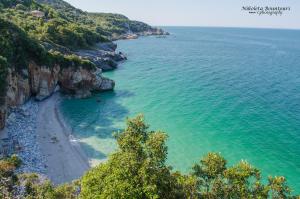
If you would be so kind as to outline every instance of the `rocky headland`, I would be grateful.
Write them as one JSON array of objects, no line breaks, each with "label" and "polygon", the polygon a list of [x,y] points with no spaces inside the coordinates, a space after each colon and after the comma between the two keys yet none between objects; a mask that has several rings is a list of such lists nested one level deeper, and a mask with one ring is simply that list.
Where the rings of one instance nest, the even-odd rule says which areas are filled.
[{"label": "rocky headland", "polygon": [[[21,74],[16,71],[9,69],[7,79],[8,83],[5,100],[5,104],[1,106],[1,127],[5,129],[1,131],[1,155],[5,155],[17,154],[21,159],[23,164],[17,172],[24,173],[36,173],[44,175],[48,177],[55,183],[61,183],[73,180],[81,176],[89,167],[88,160],[85,155],[81,150],[79,143],[72,141],[71,136],[72,133],[61,117],[57,106],[60,100],[59,92],[79,98],[85,98],[91,96],[91,92],[101,92],[114,89],[115,81],[102,77],[102,70],[104,70],[105,64],[101,62],[95,62],[96,68],[92,69],[88,69],[83,67],[71,67],[64,68],[59,65],[53,67],[41,66],[32,61],[28,64],[28,69],[24,69]],[[115,69],[119,62],[127,58],[121,53],[116,53],[116,44],[110,43],[103,44],[98,44],[96,50],[83,50],[78,52],[85,52],[85,58],[92,60],[101,60],[106,59],[115,63]]]},{"label": "rocky headland", "polygon": [[41,101],[52,95],[55,90],[58,89],[65,93],[70,94],[76,97],[81,98],[89,97],[92,91],[96,91],[100,92],[114,89],[115,83],[114,81],[102,76],[102,71],[112,70],[115,69],[120,61],[126,60],[126,56],[120,52],[116,54],[116,45],[112,43],[107,43],[103,44],[98,44],[96,50],[83,50],[76,52],[76,53],[84,58],[89,60],[97,66],[93,69],[89,69],[82,67],[72,67],[62,68],[59,64],[52,67],[43,66],[39,65],[33,61],[29,62],[28,69],[23,69],[20,73],[12,69],[8,69],[7,82],[7,90],[4,105],[1,106],[0,111],[0,127],[4,129],[6,116],[10,113],[10,108],[16,107],[21,105],[28,101],[32,97],[37,100]]},{"label": "rocky headland", "polygon": [[117,45],[111,42],[105,43],[97,44],[94,49],[75,51],[77,55],[94,63],[97,68],[89,69],[82,67],[62,67],[58,64],[53,67],[42,66],[31,60],[27,69],[23,69],[21,73],[11,69],[8,70],[7,81],[7,88],[4,103],[1,107],[0,118],[1,135],[0,140],[2,140],[1,153],[3,155],[17,154],[21,159],[23,163],[17,172],[22,173],[36,173],[49,177],[55,184],[63,183],[80,177],[89,167],[89,162],[84,153],[81,149],[79,143],[72,141],[71,136],[72,133],[61,117],[57,106],[60,100],[59,92],[78,98],[85,98],[91,96],[93,92],[101,92],[115,89],[115,85],[114,81],[102,76],[102,71],[106,71],[116,69],[119,63],[127,59],[125,55],[120,52],[116,52]]},{"label": "rocky headland", "polygon": [[146,31],[136,32],[128,31],[128,33],[113,37],[112,36],[112,40],[123,40],[132,39],[136,39],[142,36],[165,36],[170,35],[170,33],[163,30],[164,29],[156,28],[152,28]]},{"label": "rocky headland", "polygon": [[76,51],[75,53],[82,58],[87,59],[96,65],[96,67],[102,70],[103,71],[108,71],[116,69],[118,65],[118,63],[127,59],[125,55],[121,52],[116,52],[117,46],[117,45],[111,42],[106,42],[108,43],[101,43],[96,45],[95,49],[83,50]]},{"label": "rocky headland", "polygon": [[[117,45],[112,42],[98,43],[93,49],[85,49],[73,52],[81,58],[91,61],[97,67],[94,69],[88,69],[81,67],[71,67],[63,68],[59,65],[55,65],[54,67],[50,67],[42,65],[39,65],[33,61],[29,62],[28,69],[23,69],[21,73],[11,69],[8,70],[7,80],[8,84],[4,105],[0,106],[0,129],[4,129],[6,117],[10,112],[10,108],[16,107],[21,105],[28,101],[32,97],[37,100],[41,101],[52,95],[55,90],[59,89],[66,94],[70,94],[78,98],[83,98],[91,96],[91,91],[99,91],[97,92],[113,90],[115,85],[114,81],[104,77],[101,75],[103,71],[108,71],[116,69],[119,63],[128,59],[122,52],[116,52]],[[144,32],[138,33],[138,36],[161,35],[168,35],[169,33],[162,31],[155,32]],[[128,39],[128,36],[134,34],[127,34],[120,36],[123,39]]]}]

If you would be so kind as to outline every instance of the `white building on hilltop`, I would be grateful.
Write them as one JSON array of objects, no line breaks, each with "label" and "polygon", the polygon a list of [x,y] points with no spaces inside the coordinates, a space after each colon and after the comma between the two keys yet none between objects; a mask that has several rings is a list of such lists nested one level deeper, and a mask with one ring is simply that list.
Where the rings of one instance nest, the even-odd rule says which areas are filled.
[{"label": "white building on hilltop", "polygon": [[35,11],[31,11],[31,13],[33,16],[41,18],[45,16],[45,13],[41,11],[37,10],[33,10]]}]

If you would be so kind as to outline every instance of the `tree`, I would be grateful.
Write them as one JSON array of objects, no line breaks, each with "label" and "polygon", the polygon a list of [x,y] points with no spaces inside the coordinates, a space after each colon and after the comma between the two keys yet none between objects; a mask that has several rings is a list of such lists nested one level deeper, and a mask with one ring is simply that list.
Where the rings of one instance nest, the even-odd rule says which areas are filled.
[{"label": "tree", "polygon": [[158,131],[156,132],[148,131],[148,127],[144,122],[144,118],[140,115],[133,119],[127,120],[127,127],[123,132],[116,135],[119,150],[110,156],[107,162],[100,165],[88,172],[82,179],[81,188],[82,188],[81,197],[84,198],[165,198],[180,198],[179,195],[183,196],[182,191],[178,191],[177,188],[188,188],[190,185],[182,185],[181,181],[191,180],[193,185],[193,180],[188,177],[184,177],[179,174],[175,175],[172,174],[170,168],[165,165],[167,154],[167,147],[165,142],[167,137],[165,133]]},{"label": "tree", "polygon": [[267,198],[268,189],[260,182],[261,178],[260,171],[245,161],[241,161],[241,162],[234,166],[229,168],[224,171],[224,176],[226,181],[225,188],[226,193],[227,197],[232,198]]},{"label": "tree", "polygon": [[[268,181],[269,181],[268,187],[270,191],[270,195],[273,199],[277,199],[288,198],[287,196],[289,196],[291,192],[290,188],[288,187],[286,183],[286,179],[285,178],[281,176],[282,177],[269,177]],[[300,197],[298,198],[299,199]]]},{"label": "tree", "polygon": [[197,189],[199,194],[198,198],[205,198],[216,199],[220,198],[225,199],[230,199],[243,198],[247,199],[258,198],[262,199],[273,198],[275,199],[296,198],[296,196],[292,196],[290,189],[287,185],[284,177],[269,177],[269,183],[266,185],[261,182],[261,176],[260,171],[245,161],[242,161],[235,165],[228,168],[226,166],[226,161],[220,154],[216,153],[209,153],[201,159],[199,163],[194,165],[192,175],[198,179],[198,183]]},{"label": "tree", "polygon": [[220,180],[223,176],[223,172],[225,171],[226,167],[226,161],[220,154],[216,153],[208,153],[201,161],[200,159],[200,164],[195,164],[193,167],[193,174],[198,177],[199,183],[201,185],[199,191],[205,193],[205,195],[209,195],[209,192],[218,184]]},{"label": "tree", "polygon": [[78,181],[76,181],[58,186],[56,187],[48,180],[44,181],[40,180],[40,177],[36,174],[21,174],[20,179],[25,186],[24,185],[25,189],[24,197],[27,199],[74,199],[78,198],[80,187],[79,189]]}]

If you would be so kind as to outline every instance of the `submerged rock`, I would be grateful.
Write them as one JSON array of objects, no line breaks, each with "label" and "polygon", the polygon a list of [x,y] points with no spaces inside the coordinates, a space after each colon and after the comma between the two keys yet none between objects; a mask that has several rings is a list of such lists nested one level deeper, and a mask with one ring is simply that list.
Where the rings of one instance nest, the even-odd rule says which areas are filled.
[{"label": "submerged rock", "polygon": [[[100,85],[99,86],[99,91],[104,91],[113,90],[115,86],[115,82],[113,80],[106,78],[102,78],[102,81]],[[98,88],[98,85],[97,86]]]},{"label": "submerged rock", "polygon": [[92,94],[89,90],[81,89],[80,90],[76,90],[74,96],[76,98],[81,99],[91,97]]}]

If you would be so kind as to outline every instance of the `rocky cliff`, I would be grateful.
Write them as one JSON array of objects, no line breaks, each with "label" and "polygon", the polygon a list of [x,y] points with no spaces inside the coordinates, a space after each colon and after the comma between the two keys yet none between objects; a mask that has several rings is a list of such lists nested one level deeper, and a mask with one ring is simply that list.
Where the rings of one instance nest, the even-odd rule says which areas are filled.
[{"label": "rocky cliff", "polygon": [[0,129],[3,129],[5,126],[6,112],[6,108],[4,106],[0,106]]},{"label": "rocky cliff", "polygon": [[82,58],[86,59],[92,62],[98,68],[99,68],[103,71],[108,71],[116,69],[118,63],[127,59],[125,55],[124,54],[120,52],[116,52],[117,45],[111,42],[107,42],[105,43],[101,43],[96,45],[96,49],[90,50],[80,50],[76,52],[75,53]]},{"label": "rocky cliff", "polygon": [[0,108],[0,129],[4,128],[6,115],[9,107],[13,107],[18,106],[26,102],[31,96],[38,100],[42,100],[50,96],[55,90],[59,86],[63,92],[74,95],[75,96],[81,98],[90,96],[92,91],[103,91],[112,90],[115,85],[114,81],[101,76],[102,70],[97,68],[92,70],[81,67],[73,67],[61,68],[59,64],[53,67],[41,66],[32,61],[28,64],[28,70],[24,69],[21,73],[9,68],[7,79],[7,89],[5,103]]},{"label": "rocky cliff", "polygon": [[[116,44],[111,43],[111,40],[137,38],[138,36],[157,35],[166,35],[167,33],[161,29],[152,27],[142,22],[133,21],[122,15],[105,13],[87,13],[75,8],[62,0],[48,0],[4,1],[0,1],[0,112],[0,129],[4,128],[5,124],[5,119],[10,107],[14,107],[22,104],[32,97],[38,100],[43,100],[52,94],[58,87],[64,92],[79,97],[86,97],[90,96],[92,91],[104,91],[113,89],[115,84],[112,80],[102,77],[101,72],[115,69],[120,61],[126,60],[126,56],[120,52],[116,52]],[[39,10],[43,15],[39,16],[31,15],[36,12],[33,10]],[[23,23],[25,21],[29,23]]]}]

